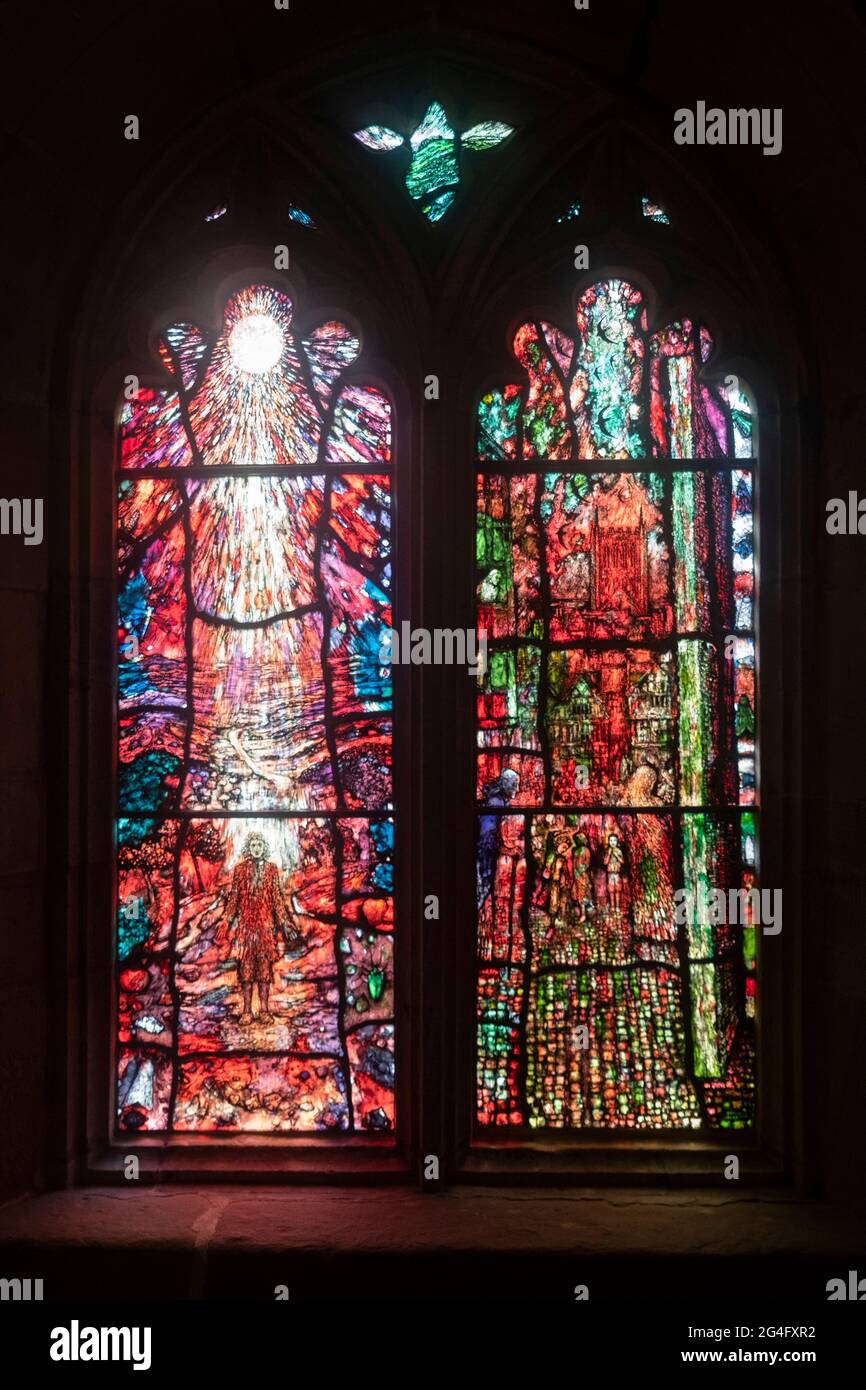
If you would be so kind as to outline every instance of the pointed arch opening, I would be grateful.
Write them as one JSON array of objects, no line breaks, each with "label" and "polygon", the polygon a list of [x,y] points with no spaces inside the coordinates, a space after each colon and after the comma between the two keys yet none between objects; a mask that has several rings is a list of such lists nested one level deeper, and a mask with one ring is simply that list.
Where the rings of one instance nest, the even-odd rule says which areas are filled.
[{"label": "pointed arch opening", "polygon": [[512,342],[520,379],[484,394],[477,409],[477,626],[488,634],[489,654],[477,709],[477,1126],[482,1133],[749,1129],[754,1120],[758,836],[756,767],[754,495],[757,431],[753,401],[745,382],[713,370],[713,335],[694,317],[652,325],[642,289],[621,275],[591,281],[577,296],[575,323],[565,330],[541,319],[520,324]]}]

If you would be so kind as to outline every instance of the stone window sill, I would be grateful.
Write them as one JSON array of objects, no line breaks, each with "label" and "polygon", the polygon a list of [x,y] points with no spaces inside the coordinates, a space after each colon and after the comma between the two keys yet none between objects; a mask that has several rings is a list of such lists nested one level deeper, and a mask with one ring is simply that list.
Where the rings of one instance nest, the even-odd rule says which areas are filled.
[{"label": "stone window sill", "polygon": [[91,1187],[20,1198],[0,1209],[0,1248],[5,1276],[43,1278],[46,1298],[273,1298],[275,1285],[287,1284],[292,1298],[365,1297],[499,1297],[570,1298],[575,1283],[588,1283],[598,1298],[639,1297],[647,1299],[743,1296],[825,1300],[826,1281],[854,1267],[863,1214],[828,1203],[805,1201],[786,1190],[653,1192],[623,1188],[607,1191],[460,1186],[432,1196],[407,1187],[360,1188],[343,1186],[294,1188],[176,1185],[145,1188],[129,1183],[120,1188]]}]

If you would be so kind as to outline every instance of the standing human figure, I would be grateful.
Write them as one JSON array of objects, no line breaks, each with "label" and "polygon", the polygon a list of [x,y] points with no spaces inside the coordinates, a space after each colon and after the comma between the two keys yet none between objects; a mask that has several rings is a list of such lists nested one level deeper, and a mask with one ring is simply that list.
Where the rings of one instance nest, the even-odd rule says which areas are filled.
[{"label": "standing human figure", "polygon": [[279,939],[281,932],[287,945],[298,945],[301,935],[292,923],[293,912],[284,894],[278,867],[268,859],[269,852],[266,840],[259,832],[250,832],[244,844],[241,858],[235,867],[224,913],[225,935],[235,951],[243,1000],[243,1010],[239,1020],[242,1025],[252,1023],[255,1017],[252,1007],[253,986],[257,986],[259,1006],[258,1017],[262,1023],[274,1022],[269,1010],[269,996],[274,964],[281,954]]},{"label": "standing human figure", "polygon": [[586,833],[578,830],[574,840],[575,892],[575,899],[577,906],[577,923],[585,922],[594,911],[591,865],[592,854]]},{"label": "standing human figure", "polygon": [[613,914],[619,916],[621,909],[621,876],[625,857],[616,834],[610,834],[608,838],[608,846],[604,860],[607,878],[607,887],[608,903]]}]

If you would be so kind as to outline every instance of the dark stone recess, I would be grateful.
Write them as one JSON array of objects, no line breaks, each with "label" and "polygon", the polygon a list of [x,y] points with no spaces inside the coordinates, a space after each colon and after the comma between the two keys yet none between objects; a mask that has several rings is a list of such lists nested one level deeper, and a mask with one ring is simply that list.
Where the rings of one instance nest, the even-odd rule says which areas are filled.
[{"label": "dark stone recess", "polygon": [[[0,1274],[44,1276],[52,1292],[245,1294],[281,1281],[309,1294],[357,1277],[391,1294],[512,1287],[555,1295],[590,1274],[606,1296],[619,1285],[653,1297],[739,1281],[752,1292],[770,1277],[788,1290],[844,1272],[866,1240],[861,1203],[866,1160],[866,738],[866,538],[827,536],[826,500],[866,486],[866,331],[859,280],[866,244],[863,18],[847,0],[819,7],[734,0],[721,9],[672,0],[523,3],[298,3],[88,0],[88,4],[6,6],[8,64],[1,97],[3,349],[0,364],[0,496],[45,498],[45,543],[0,536],[0,1196]],[[763,833],[765,867],[785,895],[784,934],[765,945],[761,1025],[761,1136],[735,1195],[719,1185],[719,1150],[628,1153],[554,1143],[517,1155],[472,1151],[471,719],[463,670],[425,669],[402,694],[408,753],[399,800],[407,836],[400,876],[400,1144],[378,1163],[270,1145],[264,1156],[238,1144],[236,1183],[193,1147],[165,1183],[167,1156],[145,1157],[139,1190],[108,1178],[111,953],[110,720],[112,413],[124,371],[154,371],[151,332],[169,313],[212,317],[222,283],[268,262],[286,241],[305,314],[336,306],[363,325],[364,356],[395,396],[402,584],[418,626],[471,624],[471,417],[479,390],[515,378],[507,331],[529,310],[566,322],[575,285],[572,244],[589,243],[593,267],[630,268],[653,287],[660,314],[698,308],[715,327],[723,360],[761,364],[767,470],[761,482]],[[371,121],[411,124],[436,95],[462,125],[503,118],[519,130],[506,151],[479,154],[441,226],[427,226],[383,155],[364,157],[349,132]],[[783,152],[674,146],[673,111],[696,104],[783,108]],[[670,228],[649,223],[634,210],[643,192],[670,208]],[[426,1154],[441,1158],[443,1190],[429,1196],[419,1176]],[[314,235],[287,222],[287,202],[310,206],[321,226]],[[434,929],[416,909],[434,891],[445,905]],[[442,378],[438,414],[422,401],[426,373]],[[584,218],[557,228],[556,217],[576,197]],[[140,116],[142,139],[122,139],[126,114]],[[230,213],[209,225],[203,214],[224,200]]]}]

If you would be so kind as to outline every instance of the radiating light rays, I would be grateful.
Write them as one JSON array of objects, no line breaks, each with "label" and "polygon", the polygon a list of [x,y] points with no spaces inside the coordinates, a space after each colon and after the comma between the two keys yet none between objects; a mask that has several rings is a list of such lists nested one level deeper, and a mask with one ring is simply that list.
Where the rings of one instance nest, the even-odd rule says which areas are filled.
[{"label": "radiating light rays", "polygon": [[[290,329],[293,308],[287,296],[268,287],[256,286],[235,295],[227,305],[223,331],[215,343],[203,383],[189,403],[190,424],[201,456],[206,465],[267,468],[313,463],[317,457],[322,421],[321,408],[305,385],[298,349]],[[252,371],[238,365],[232,350],[235,331],[243,334],[238,343],[246,361],[272,362],[271,368]],[[243,326],[252,319],[253,328]]]},{"label": "radiating light rays", "polygon": [[[390,460],[390,404],[382,390],[356,383],[341,386],[343,375],[359,356],[360,340],[348,326],[333,319],[313,329],[301,342],[292,331],[293,306],[287,295],[271,287],[258,285],[235,294],[227,303],[222,331],[213,338],[188,322],[171,325],[162,336],[159,353],[168,372],[179,379],[187,395],[185,414],[178,391],[142,390],[136,399],[125,404],[121,416],[123,467],[132,468],[210,466],[266,469],[314,465],[321,458],[340,463]],[[339,395],[326,436],[324,428],[335,390]]]},{"label": "radiating light rays", "polygon": [[284,478],[251,476],[213,479],[198,489],[189,507],[193,540],[193,594],[198,610],[213,617],[245,623],[261,621],[315,602],[316,592],[312,563],[315,544],[315,531],[321,516],[324,480],[321,476]]},{"label": "radiating light rays", "polygon": [[237,321],[229,336],[229,352],[235,365],[242,371],[258,375],[271,370],[280,360],[283,348],[283,336],[275,319],[267,314],[252,313]]},{"label": "radiating light rays", "polygon": [[261,628],[238,629],[196,621],[193,630],[194,717],[191,766],[184,799],[186,806],[207,810],[335,810],[333,774],[325,737],[325,690],[322,657],[323,622],[320,613],[308,613],[302,617],[277,620]]},{"label": "radiating light rays", "polygon": [[[289,297],[270,286],[251,286],[230,298],[218,333],[180,322],[163,333],[159,356],[176,389],[143,392],[122,411],[118,519],[118,1058],[118,1123],[123,1131],[390,1133],[394,1128],[393,860],[391,687],[378,659],[382,633],[391,620],[390,406],[384,391],[343,378],[361,350],[357,334],[334,319],[296,336]],[[269,882],[277,883],[294,931],[292,950],[270,953],[270,1006],[246,1010],[239,959],[222,932],[251,828],[266,840]],[[381,473],[296,469],[326,463],[381,463]],[[129,468],[179,469],[138,478]],[[193,466],[223,473],[182,476]],[[266,919],[263,940],[280,923]]]}]

